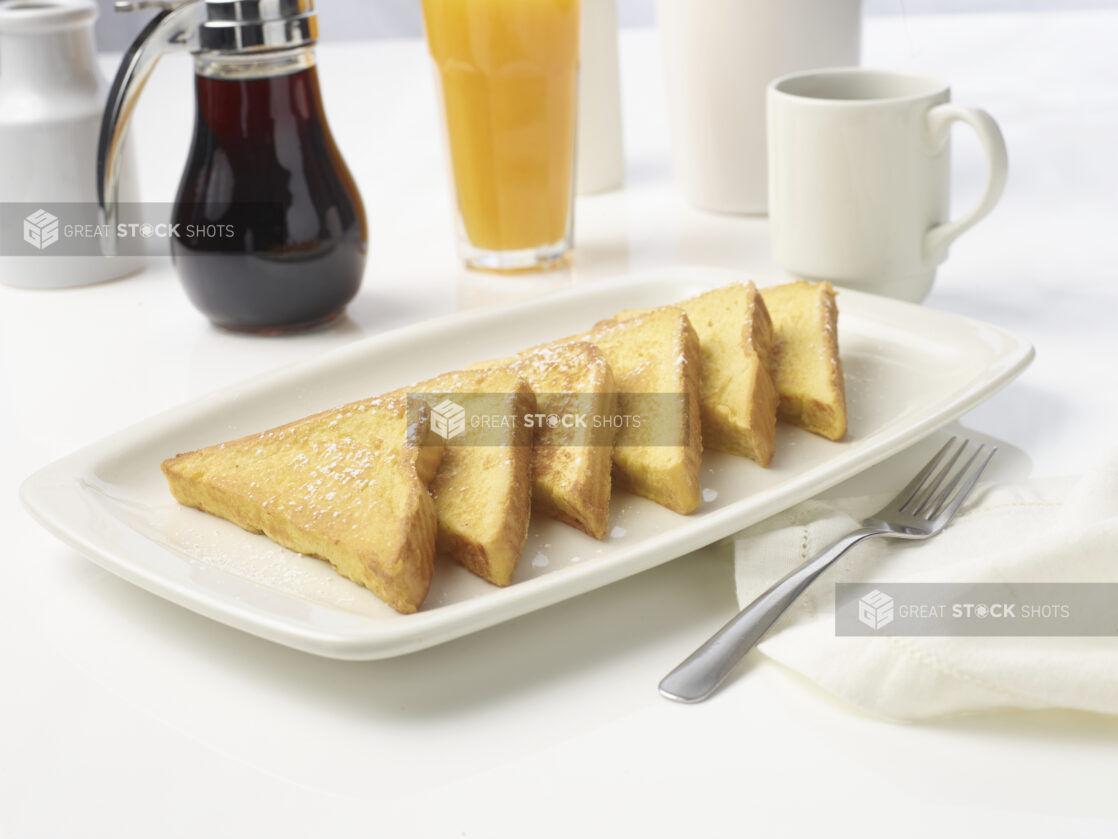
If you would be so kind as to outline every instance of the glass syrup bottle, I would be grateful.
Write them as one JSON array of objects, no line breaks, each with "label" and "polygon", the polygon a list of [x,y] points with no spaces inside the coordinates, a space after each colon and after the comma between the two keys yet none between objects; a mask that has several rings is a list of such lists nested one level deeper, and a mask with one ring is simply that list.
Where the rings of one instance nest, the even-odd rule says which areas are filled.
[{"label": "glass syrup bottle", "polygon": [[314,54],[317,23],[311,0],[189,0],[166,9],[152,21],[125,55],[107,106],[99,156],[102,205],[108,222],[114,212],[114,163],[135,98],[159,56],[173,49],[189,49],[194,55],[196,114],[193,138],[172,213],[171,255],[190,301],[215,324],[232,330],[269,334],[311,328],[337,318],[359,289],[367,254],[366,222],[360,195],[330,133],[321,99]]}]

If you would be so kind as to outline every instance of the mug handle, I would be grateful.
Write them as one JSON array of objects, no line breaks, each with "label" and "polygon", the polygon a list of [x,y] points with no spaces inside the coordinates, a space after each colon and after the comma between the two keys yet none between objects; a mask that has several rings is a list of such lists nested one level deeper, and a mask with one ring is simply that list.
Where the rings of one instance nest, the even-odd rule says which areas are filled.
[{"label": "mug handle", "polygon": [[987,176],[983,193],[976,206],[960,218],[933,227],[924,235],[924,254],[927,261],[937,264],[942,260],[944,251],[954,240],[988,214],[997,203],[1005,188],[1008,167],[1007,152],[1003,136],[997,124],[989,114],[979,109],[945,103],[930,108],[926,117],[929,130],[936,148],[947,140],[951,124],[955,122],[965,122],[975,130],[983,148],[987,161]]}]

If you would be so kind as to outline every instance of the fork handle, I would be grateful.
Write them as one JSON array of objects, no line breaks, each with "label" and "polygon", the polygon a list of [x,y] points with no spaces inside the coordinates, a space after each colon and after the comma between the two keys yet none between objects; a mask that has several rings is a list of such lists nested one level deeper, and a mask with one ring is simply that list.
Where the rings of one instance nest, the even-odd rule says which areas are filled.
[{"label": "fork handle", "polygon": [[826,569],[854,545],[866,538],[881,534],[881,530],[862,528],[842,537],[825,550],[784,577],[746,607],[662,680],[659,686],[660,693],[667,698],[686,703],[700,702],[710,696],[744,655],[758,643],[761,638],[802,592]]}]

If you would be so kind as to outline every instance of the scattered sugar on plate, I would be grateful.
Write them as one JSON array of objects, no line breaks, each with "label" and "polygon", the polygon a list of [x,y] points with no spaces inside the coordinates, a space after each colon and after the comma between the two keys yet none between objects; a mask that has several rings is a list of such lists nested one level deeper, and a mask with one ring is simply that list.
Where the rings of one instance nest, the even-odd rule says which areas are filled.
[{"label": "scattered sugar on plate", "polygon": [[616,539],[624,537],[627,533],[627,529],[619,526],[615,526],[610,532],[610,537]]},{"label": "scattered sugar on plate", "polygon": [[705,488],[702,491],[702,497],[703,501],[708,503],[714,501],[718,497],[718,493],[715,489]]},{"label": "scattered sugar on plate", "polygon": [[537,553],[535,557],[532,560],[532,566],[535,567],[540,568],[548,566],[549,560],[547,556],[542,553]]}]

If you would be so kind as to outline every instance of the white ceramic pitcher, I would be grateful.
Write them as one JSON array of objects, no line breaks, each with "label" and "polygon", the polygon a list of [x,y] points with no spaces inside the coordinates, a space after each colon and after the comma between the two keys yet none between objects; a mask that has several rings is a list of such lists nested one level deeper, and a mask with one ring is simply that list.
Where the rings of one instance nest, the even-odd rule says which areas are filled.
[{"label": "white ceramic pitcher", "polygon": [[[93,36],[97,8],[93,0],[0,0],[0,203],[34,205],[30,211],[47,213],[38,220],[54,218],[51,205],[65,204],[67,225],[99,224],[96,173],[98,139],[107,86],[97,67]],[[66,256],[38,247],[27,255],[4,253],[0,258],[0,281],[10,285],[33,288],[53,288],[90,284],[120,277],[139,269],[145,260],[138,256]],[[123,200],[136,201],[131,164],[124,165]]]}]

